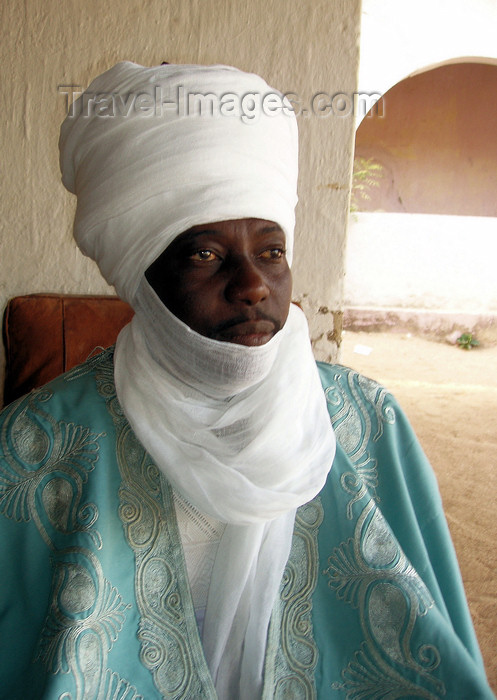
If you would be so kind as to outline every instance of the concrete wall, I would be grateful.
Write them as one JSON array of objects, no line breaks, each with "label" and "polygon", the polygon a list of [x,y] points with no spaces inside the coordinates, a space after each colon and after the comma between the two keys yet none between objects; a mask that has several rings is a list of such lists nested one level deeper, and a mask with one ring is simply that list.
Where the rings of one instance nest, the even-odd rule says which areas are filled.
[{"label": "concrete wall", "polygon": [[495,262],[497,258],[497,219],[492,217],[444,216],[417,214],[371,213],[351,214],[347,255],[347,273],[345,285],[345,306],[387,309],[392,307],[476,314],[497,314],[497,287],[495,275]]},{"label": "concrete wall", "polygon": [[[124,58],[147,65],[169,62],[225,63],[262,74],[273,86],[295,93],[305,105],[315,92],[352,93],[356,89],[360,0],[332,0],[323,4],[308,0],[295,5],[283,0],[122,0],[74,2],[70,0],[3,0],[0,7],[2,81],[0,94],[3,125],[0,136],[2,167],[0,238],[0,311],[8,297],[29,292],[110,293],[93,264],[81,256],[72,240],[71,229],[75,201],[60,185],[57,145],[59,126],[65,114],[65,97],[57,91],[60,85],[86,86],[93,77]],[[348,199],[354,132],[353,117],[322,119],[308,114],[299,118],[301,137],[301,172],[294,274],[295,294],[308,314],[318,357],[325,358],[335,355],[342,299]]]},{"label": "concrete wall", "polygon": [[363,211],[392,211],[420,213],[497,216],[497,97],[497,65],[477,63],[462,63],[442,66],[408,78],[391,88],[373,113],[361,122],[356,135],[356,156],[371,158],[383,168],[378,187],[369,188],[370,200],[359,200],[359,209]]}]

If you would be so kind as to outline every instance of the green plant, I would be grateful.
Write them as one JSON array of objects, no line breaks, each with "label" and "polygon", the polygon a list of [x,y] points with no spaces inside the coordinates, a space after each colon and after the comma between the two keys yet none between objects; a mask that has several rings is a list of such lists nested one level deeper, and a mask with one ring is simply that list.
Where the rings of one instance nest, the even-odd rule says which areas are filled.
[{"label": "green plant", "polygon": [[352,181],[352,187],[350,209],[351,212],[360,211],[360,203],[371,200],[370,189],[379,186],[384,170],[383,166],[372,158],[356,157],[354,161]]},{"label": "green plant", "polygon": [[457,343],[462,349],[469,350],[475,347],[480,345],[479,341],[469,332],[465,332],[461,336],[457,338]]}]

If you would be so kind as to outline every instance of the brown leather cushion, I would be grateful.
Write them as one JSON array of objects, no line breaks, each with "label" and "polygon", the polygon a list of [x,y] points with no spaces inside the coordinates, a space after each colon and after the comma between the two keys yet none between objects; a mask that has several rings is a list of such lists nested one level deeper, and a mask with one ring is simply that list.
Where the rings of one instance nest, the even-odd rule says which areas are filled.
[{"label": "brown leather cushion", "polygon": [[6,354],[6,373],[4,389],[4,404],[9,403],[32,389],[40,386],[85,360],[92,354],[114,343],[120,330],[133,316],[132,308],[115,296],[79,296],[48,294],[33,294],[13,298],[8,303],[4,314],[3,331]]}]

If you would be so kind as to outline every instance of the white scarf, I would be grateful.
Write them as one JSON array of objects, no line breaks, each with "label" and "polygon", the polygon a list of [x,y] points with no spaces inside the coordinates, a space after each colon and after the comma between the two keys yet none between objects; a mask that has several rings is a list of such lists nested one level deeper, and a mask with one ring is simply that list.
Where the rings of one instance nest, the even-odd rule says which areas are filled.
[{"label": "white scarf", "polygon": [[197,334],[168,311],[144,278],[135,297],[136,317],[119,335],[115,360],[116,390],[132,428],[176,490],[205,513],[228,523],[219,546],[208,598],[203,639],[204,651],[220,698],[252,700],[260,696],[267,630],[272,609],[290,549],[296,508],[311,499],[323,486],[334,457],[335,441],[311,348],[304,314],[293,304],[284,328],[265,346],[249,347],[216,341]]}]

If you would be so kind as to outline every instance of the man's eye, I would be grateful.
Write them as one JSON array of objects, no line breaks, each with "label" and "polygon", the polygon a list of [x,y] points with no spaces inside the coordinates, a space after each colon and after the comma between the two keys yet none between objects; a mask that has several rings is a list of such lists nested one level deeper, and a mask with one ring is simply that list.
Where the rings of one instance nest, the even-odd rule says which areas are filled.
[{"label": "man's eye", "polygon": [[281,248],[274,248],[263,251],[260,256],[264,259],[271,260],[278,260],[284,257],[286,251]]},{"label": "man's eye", "polygon": [[190,259],[196,261],[213,261],[218,257],[211,250],[207,249],[201,249],[190,255]]}]

